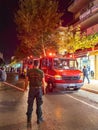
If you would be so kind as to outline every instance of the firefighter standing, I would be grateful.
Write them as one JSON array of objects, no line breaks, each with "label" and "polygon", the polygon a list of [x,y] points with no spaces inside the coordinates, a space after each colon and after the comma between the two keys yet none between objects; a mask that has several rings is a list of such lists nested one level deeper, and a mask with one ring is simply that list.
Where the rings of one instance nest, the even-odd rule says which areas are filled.
[{"label": "firefighter standing", "polygon": [[41,123],[43,120],[42,115],[42,111],[41,106],[43,102],[42,97],[43,93],[42,95],[42,84],[45,89],[45,82],[44,75],[43,71],[39,69],[39,62],[38,60],[34,60],[34,68],[29,70],[27,73],[26,80],[27,83],[29,80],[29,90],[28,97],[28,101],[27,114],[26,112],[27,116],[27,126],[31,126],[31,120],[33,108],[34,99],[36,98],[36,108],[37,120],[37,124]]}]

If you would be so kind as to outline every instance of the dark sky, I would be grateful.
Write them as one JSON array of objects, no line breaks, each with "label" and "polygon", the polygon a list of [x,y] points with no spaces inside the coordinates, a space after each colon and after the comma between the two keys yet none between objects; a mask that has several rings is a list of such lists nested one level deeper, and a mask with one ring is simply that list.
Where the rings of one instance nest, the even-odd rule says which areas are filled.
[{"label": "dark sky", "polygon": [[[18,6],[18,0],[0,0],[0,53],[1,51],[4,55],[4,57],[5,61],[9,60],[11,57],[12,56],[14,55],[14,52],[16,48],[19,44],[19,42],[17,38],[16,26],[14,22],[14,13]],[[66,10],[67,7],[71,0],[59,0],[59,7],[61,11],[65,11],[65,15],[63,16],[64,22],[64,27],[72,18],[72,14],[68,13]]]},{"label": "dark sky", "polygon": [[7,60],[9,60],[12,55],[14,54],[14,49],[15,51],[17,44],[18,46],[19,42],[17,39],[16,29],[14,21],[13,22],[14,16],[14,12],[17,7],[18,3],[17,5],[18,0],[0,0],[0,53],[1,51],[4,55],[4,59]]}]

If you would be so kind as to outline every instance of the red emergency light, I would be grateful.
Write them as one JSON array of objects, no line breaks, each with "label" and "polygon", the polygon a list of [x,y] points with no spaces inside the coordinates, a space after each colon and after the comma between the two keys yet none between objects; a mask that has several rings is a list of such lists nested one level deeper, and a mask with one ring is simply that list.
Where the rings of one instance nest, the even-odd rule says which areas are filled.
[{"label": "red emergency light", "polygon": [[51,56],[55,56],[57,54],[53,53],[50,52],[48,55]]}]

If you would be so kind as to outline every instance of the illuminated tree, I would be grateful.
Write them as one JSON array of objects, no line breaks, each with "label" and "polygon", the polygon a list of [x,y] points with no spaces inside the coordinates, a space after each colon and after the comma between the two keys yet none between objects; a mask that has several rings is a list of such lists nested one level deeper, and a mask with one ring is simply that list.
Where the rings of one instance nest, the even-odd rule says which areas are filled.
[{"label": "illuminated tree", "polygon": [[40,54],[41,53],[46,54],[46,50],[50,47],[54,47],[55,49],[56,45],[55,43],[50,41],[51,35],[58,26],[60,22],[60,18],[63,14],[62,13],[58,13],[58,2],[51,0],[19,0],[19,8],[15,14],[15,23],[17,24],[18,36],[18,37],[23,45],[24,43],[27,49],[28,48],[32,53],[36,51],[37,54],[39,49]]},{"label": "illuminated tree", "polygon": [[75,28],[72,27],[74,26],[70,26],[68,27],[62,27],[58,28],[53,38],[54,40],[55,41],[56,41],[59,47],[59,52],[61,52],[65,50],[66,51],[69,53],[74,53],[76,50],[81,49],[90,48],[94,47],[97,43],[98,41],[98,37],[97,35],[93,35],[87,36],[85,32],[81,32],[80,26],[78,26]]}]

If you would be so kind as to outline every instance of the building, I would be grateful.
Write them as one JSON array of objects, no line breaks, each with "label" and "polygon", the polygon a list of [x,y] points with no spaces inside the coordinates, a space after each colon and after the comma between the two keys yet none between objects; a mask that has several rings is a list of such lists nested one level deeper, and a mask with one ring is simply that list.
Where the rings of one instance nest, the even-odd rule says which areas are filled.
[{"label": "building", "polygon": [[[98,0],[74,0],[74,2],[68,7],[68,11],[73,13],[74,18],[73,19],[70,24],[75,26],[80,25],[82,30],[86,32],[88,36],[89,35],[98,35]],[[94,73],[94,78],[97,79],[98,79],[98,46],[93,47],[95,48],[86,49],[83,51],[78,52],[78,58],[77,58],[81,69],[83,65],[87,65],[90,73],[90,75],[93,71]]]}]

